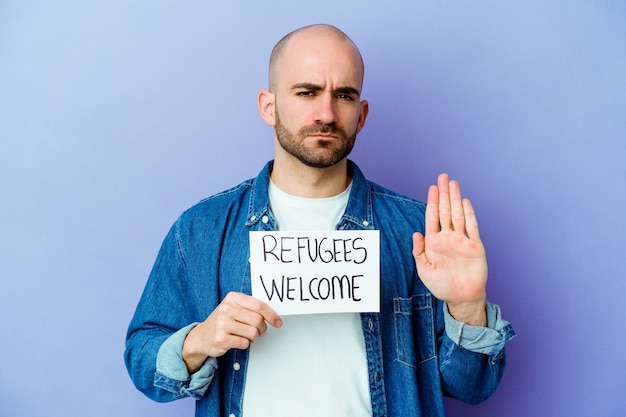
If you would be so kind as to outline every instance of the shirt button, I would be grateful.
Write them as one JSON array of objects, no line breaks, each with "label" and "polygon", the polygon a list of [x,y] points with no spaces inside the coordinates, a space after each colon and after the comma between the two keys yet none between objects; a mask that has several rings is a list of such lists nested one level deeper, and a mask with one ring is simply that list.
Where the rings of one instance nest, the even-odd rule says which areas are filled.
[{"label": "shirt button", "polygon": [[239,363],[238,362],[234,362],[233,365],[233,369],[236,371],[240,370],[241,367]]},{"label": "shirt button", "polygon": [[269,221],[269,219],[267,215],[264,215],[262,218],[262,222],[265,224],[267,224]]},{"label": "shirt button", "polygon": [[236,417],[235,414],[229,414],[229,417]]},{"label": "shirt button", "polygon": [[369,222],[366,220],[365,219],[362,223],[362,225],[366,227],[369,226]]},{"label": "shirt button", "polygon": [[372,319],[369,319],[368,324],[368,328],[369,326],[370,331],[372,331],[374,326],[373,323]]}]

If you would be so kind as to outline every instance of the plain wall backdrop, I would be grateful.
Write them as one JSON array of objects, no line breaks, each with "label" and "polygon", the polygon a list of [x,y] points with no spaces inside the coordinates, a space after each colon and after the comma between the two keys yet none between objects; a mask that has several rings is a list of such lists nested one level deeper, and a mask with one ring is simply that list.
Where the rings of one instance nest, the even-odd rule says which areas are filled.
[{"label": "plain wall backdrop", "polygon": [[626,407],[625,302],[626,250],[626,3],[622,1],[416,1],[319,0],[314,2],[262,1],[56,1],[0,0],[0,383],[0,417],[193,416],[193,400],[155,404],[134,389],[123,364],[124,335],[163,237],[178,214],[197,201],[255,175],[272,155],[272,130],[261,121],[256,108],[256,93],[265,86],[270,48],[288,31],[307,24],[323,22],[339,26],[358,44],[366,62],[364,97],[370,101],[370,116],[351,156],[371,180],[421,200],[439,172],[449,172],[475,204],[489,261],[489,299],[499,304],[519,335],[508,344],[508,367],[498,392],[484,404],[474,407],[447,400],[449,416],[565,416],[569,417],[622,416]]}]

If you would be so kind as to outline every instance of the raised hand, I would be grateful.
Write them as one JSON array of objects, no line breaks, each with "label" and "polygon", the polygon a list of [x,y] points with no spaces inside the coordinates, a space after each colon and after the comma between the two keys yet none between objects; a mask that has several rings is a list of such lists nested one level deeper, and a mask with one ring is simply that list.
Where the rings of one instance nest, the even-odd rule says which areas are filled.
[{"label": "raised hand", "polygon": [[242,293],[230,292],[222,301],[213,312],[209,315],[205,321],[199,324],[191,330],[184,342],[182,355],[190,373],[197,371],[208,357],[218,357],[223,355],[232,348],[244,349],[264,335],[267,330],[267,323],[279,328],[283,323],[277,313],[270,307],[258,299]]},{"label": "raised hand", "polygon": [[413,234],[413,254],[418,272],[423,282],[436,298],[447,301],[450,314],[457,320],[473,325],[486,326],[485,304],[486,300],[487,264],[485,250],[480,239],[477,220],[470,200],[462,198],[458,182],[449,180],[447,173],[438,176],[438,185],[429,187],[425,220],[425,235],[418,233]]}]

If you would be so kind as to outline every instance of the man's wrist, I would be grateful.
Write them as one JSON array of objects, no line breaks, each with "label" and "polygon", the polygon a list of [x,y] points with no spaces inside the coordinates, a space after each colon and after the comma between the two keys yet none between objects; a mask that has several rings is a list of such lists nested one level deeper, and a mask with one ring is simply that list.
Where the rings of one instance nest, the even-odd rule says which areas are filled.
[{"label": "man's wrist", "polygon": [[202,353],[198,350],[194,348],[194,330],[197,328],[193,328],[187,335],[183,343],[182,352],[182,358],[186,365],[190,375],[196,372],[202,367],[208,356]]},{"label": "man's wrist", "polygon": [[453,304],[448,302],[448,311],[455,320],[473,326],[487,327],[486,299],[474,302]]}]

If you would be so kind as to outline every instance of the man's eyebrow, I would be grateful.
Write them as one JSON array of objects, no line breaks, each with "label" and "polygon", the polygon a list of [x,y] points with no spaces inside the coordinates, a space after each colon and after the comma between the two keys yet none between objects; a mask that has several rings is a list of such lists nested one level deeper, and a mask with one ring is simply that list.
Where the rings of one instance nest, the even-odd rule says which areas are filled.
[{"label": "man's eyebrow", "polygon": [[294,84],[291,88],[292,90],[301,89],[309,90],[313,91],[317,91],[322,89],[323,88],[319,85],[311,83],[296,83],[298,84]]},{"label": "man's eyebrow", "polygon": [[[318,91],[323,89],[322,86],[312,83],[308,83],[299,83],[295,84],[290,88],[293,90],[299,89],[303,89],[311,91]],[[354,87],[347,86],[341,87],[333,91],[336,93],[338,93],[354,95],[358,97],[360,96],[360,91]]]},{"label": "man's eyebrow", "polygon": [[335,90],[338,93],[353,95],[357,96],[358,98],[360,95],[360,91],[353,87],[348,86],[344,87],[341,87]]}]

